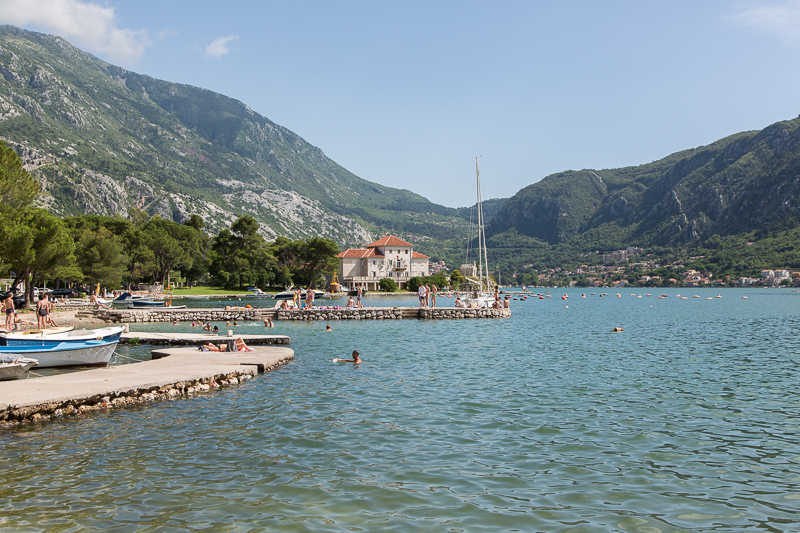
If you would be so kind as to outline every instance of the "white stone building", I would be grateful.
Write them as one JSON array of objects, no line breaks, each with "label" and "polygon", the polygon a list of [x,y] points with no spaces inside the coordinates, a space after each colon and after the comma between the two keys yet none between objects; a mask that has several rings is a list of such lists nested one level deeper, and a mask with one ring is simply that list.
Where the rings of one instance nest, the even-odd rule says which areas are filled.
[{"label": "white stone building", "polygon": [[378,282],[383,278],[393,279],[401,289],[405,288],[407,281],[412,277],[428,276],[429,256],[413,251],[413,245],[392,235],[388,235],[368,245],[362,249],[349,249],[337,255],[340,260],[340,278],[343,286],[351,289],[360,284],[367,290],[379,290]]}]

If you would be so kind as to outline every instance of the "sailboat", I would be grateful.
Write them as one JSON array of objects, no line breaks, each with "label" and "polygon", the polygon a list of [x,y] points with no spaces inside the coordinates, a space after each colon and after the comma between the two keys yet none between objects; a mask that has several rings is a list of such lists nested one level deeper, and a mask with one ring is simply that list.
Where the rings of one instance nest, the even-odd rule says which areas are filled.
[{"label": "sailboat", "polygon": [[486,249],[485,228],[484,219],[482,209],[482,197],[478,159],[476,156],[477,205],[478,245],[478,260],[477,279],[472,278],[465,276],[465,278],[477,288],[471,292],[461,301],[469,307],[490,307],[495,300],[494,296],[491,292],[491,281],[489,275],[487,253]]}]

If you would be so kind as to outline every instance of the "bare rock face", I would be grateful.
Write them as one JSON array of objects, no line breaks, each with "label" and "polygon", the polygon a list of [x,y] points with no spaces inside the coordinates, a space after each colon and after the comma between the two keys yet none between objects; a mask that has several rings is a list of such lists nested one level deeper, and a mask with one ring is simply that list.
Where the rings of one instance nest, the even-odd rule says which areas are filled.
[{"label": "bare rock face", "polygon": [[[61,38],[3,26],[0,30],[0,138],[14,147],[30,173],[41,182],[43,191],[35,204],[62,216],[83,213],[128,216],[132,207],[182,223],[194,213],[206,219],[206,231],[214,233],[231,224],[241,213],[253,214],[266,238],[321,236],[343,243],[370,241],[372,237],[363,224],[336,213],[345,205],[366,193],[365,184],[294,133],[256,113],[245,104],[207,90],[161,81],[110,65],[80,51]],[[32,135],[18,139],[20,128],[7,125],[27,115],[41,125],[40,129],[27,125],[22,130]],[[373,185],[379,195],[391,190]]]}]

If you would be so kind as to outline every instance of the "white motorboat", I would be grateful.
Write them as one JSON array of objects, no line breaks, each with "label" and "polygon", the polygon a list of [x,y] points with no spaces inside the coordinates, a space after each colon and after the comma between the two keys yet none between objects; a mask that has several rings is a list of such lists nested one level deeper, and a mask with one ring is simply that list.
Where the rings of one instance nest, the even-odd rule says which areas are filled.
[{"label": "white motorboat", "polygon": [[25,358],[37,359],[39,368],[74,366],[106,366],[114,352],[119,341],[90,340],[79,342],[62,342],[53,345],[37,346],[6,346],[0,347],[0,356],[3,360]]},{"label": "white motorboat", "polygon": [[[281,292],[274,295],[273,298],[279,300],[293,300],[294,296],[294,293],[292,285],[285,290]],[[316,299],[325,295],[324,291],[317,290],[313,290],[315,298]],[[300,289],[300,296],[301,300],[305,300],[306,296],[306,289]]]},{"label": "white motorboat", "polygon": [[[0,334],[0,346],[40,346],[53,345],[63,342],[82,342],[90,340],[119,341],[121,334],[124,330],[124,326],[112,326],[103,328],[77,330],[72,327],[66,328],[50,328],[43,330],[31,330],[19,332]],[[52,331],[62,329],[67,331]]]},{"label": "white motorboat", "polygon": [[250,292],[245,296],[248,297],[258,297],[265,298],[270,296],[269,294],[265,292],[258,288],[254,288],[254,290]]},{"label": "white motorboat", "polygon": [[0,381],[21,379],[27,376],[28,370],[39,363],[37,360],[32,358],[22,357],[15,359],[3,357],[3,362],[0,362]]}]

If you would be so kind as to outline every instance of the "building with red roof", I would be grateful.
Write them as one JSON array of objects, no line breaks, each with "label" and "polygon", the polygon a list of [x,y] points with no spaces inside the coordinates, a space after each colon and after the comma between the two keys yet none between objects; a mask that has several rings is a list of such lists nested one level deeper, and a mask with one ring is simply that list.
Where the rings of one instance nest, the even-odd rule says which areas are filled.
[{"label": "building with red roof", "polygon": [[414,251],[412,244],[392,235],[388,235],[373,242],[362,249],[347,249],[336,256],[340,259],[340,278],[343,286],[353,289],[360,285],[366,290],[378,290],[380,279],[389,278],[395,281],[401,289],[405,288],[408,278],[428,275],[428,265],[430,257]]}]

